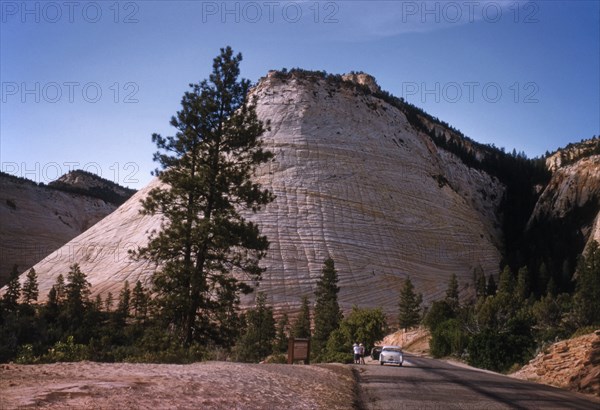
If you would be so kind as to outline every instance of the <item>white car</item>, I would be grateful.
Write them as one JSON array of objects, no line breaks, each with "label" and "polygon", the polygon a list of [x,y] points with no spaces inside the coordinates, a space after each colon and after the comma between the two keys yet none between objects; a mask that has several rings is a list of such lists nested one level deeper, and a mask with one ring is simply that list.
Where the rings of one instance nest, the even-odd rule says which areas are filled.
[{"label": "white car", "polygon": [[403,354],[401,348],[398,346],[383,346],[380,354],[379,359],[380,365],[383,365],[387,363],[393,364],[397,364],[399,366],[403,366]]}]

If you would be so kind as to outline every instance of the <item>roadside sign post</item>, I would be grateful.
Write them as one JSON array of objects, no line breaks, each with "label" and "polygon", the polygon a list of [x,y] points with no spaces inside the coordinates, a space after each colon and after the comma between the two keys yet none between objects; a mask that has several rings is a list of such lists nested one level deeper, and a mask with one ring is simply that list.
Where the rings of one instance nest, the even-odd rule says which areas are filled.
[{"label": "roadside sign post", "polygon": [[296,361],[303,360],[305,364],[310,364],[310,339],[298,339],[290,338],[288,344],[288,364],[292,364]]}]

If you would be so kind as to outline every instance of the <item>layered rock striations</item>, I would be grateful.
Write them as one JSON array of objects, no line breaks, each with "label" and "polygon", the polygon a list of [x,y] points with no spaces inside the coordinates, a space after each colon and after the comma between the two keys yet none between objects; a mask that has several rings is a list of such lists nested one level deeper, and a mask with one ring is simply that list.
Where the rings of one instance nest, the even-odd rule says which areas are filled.
[{"label": "layered rock striations", "polygon": [[[600,241],[600,155],[592,155],[580,158],[571,163],[566,163],[563,159],[561,167],[559,158],[570,158],[567,154],[561,155],[560,151],[547,158],[547,167],[553,171],[551,180],[544,189],[537,203],[529,222],[529,228],[537,223],[546,224],[553,221],[567,221],[569,228],[576,231],[584,244],[588,244],[593,240]],[[581,149],[577,149],[575,145],[568,152],[572,151],[581,153]],[[590,144],[584,144],[585,148]]]},{"label": "layered rock striations", "polygon": [[[263,137],[265,146],[275,154],[274,160],[258,170],[256,178],[278,197],[260,213],[246,215],[258,223],[272,244],[263,265],[267,268],[260,286],[276,309],[293,309],[298,306],[302,295],[312,296],[325,257],[333,256],[339,275],[340,297],[341,308],[382,306],[388,313],[395,314],[402,281],[409,276],[428,302],[444,293],[450,274],[456,274],[463,285],[471,281],[473,269],[480,266],[486,274],[497,273],[502,241],[497,214],[504,188],[495,178],[466,166],[452,154],[438,148],[429,137],[414,129],[400,110],[365,90],[364,86],[375,87],[369,78],[358,75],[335,81],[321,76],[281,75],[275,72],[262,79],[252,92],[258,99],[257,111],[261,119],[271,121],[270,129]],[[66,274],[70,264],[77,262],[88,276],[95,293],[119,292],[125,280],[147,283],[156,267],[144,261],[132,261],[126,251],[146,243],[148,232],[160,226],[160,218],[140,215],[140,200],[156,184],[156,180],[125,203],[116,211],[35,266],[40,278],[40,294],[46,295],[59,273]],[[241,302],[246,305],[253,302],[249,299]]]},{"label": "layered rock striations", "polygon": [[60,191],[44,186],[40,186],[30,181],[13,177],[6,174],[0,174],[0,181],[0,259],[0,285],[5,284],[14,264],[18,265],[20,273],[38,262],[115,210],[117,206],[98,198]]}]

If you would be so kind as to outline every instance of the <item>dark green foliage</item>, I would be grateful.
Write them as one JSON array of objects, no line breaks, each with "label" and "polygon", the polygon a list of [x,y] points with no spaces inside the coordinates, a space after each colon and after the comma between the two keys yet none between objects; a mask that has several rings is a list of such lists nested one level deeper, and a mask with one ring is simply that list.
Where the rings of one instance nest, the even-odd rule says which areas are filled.
[{"label": "dark green foliage", "polygon": [[262,149],[260,137],[266,129],[256,116],[255,101],[247,100],[250,82],[239,78],[241,54],[235,55],[229,46],[214,59],[212,72],[207,80],[190,85],[190,90],[183,95],[180,109],[170,122],[176,130],[175,135],[166,137],[154,133],[152,138],[159,150],[153,157],[162,167],[154,172],[166,186],[154,188],[143,202],[143,212],[148,215],[161,214],[166,221],[159,231],[153,233],[147,246],[137,251],[136,255],[159,263],[163,267],[153,275],[153,291],[159,316],[169,325],[173,326],[183,344],[187,346],[196,343],[226,345],[232,342],[237,326],[236,310],[240,293],[249,293],[261,277],[263,270],[258,264],[268,249],[268,239],[261,235],[258,226],[242,217],[240,211],[245,209],[256,211],[274,199],[272,193],[251,181],[255,168],[271,159],[273,154]]},{"label": "dark green foliage", "polygon": [[76,170],[71,173],[83,174],[101,183],[100,185],[84,188],[71,185],[58,180],[51,182],[47,185],[49,188],[65,192],[77,194],[97,198],[116,205],[121,205],[137,192],[132,189],[123,187],[111,181],[89,172],[81,170]]},{"label": "dark green foliage", "polygon": [[133,311],[133,314],[136,320],[141,321],[146,320],[148,312],[148,306],[150,298],[142,284],[138,279],[134,288],[131,301],[131,307]]},{"label": "dark green foliage", "polygon": [[117,326],[124,326],[126,322],[129,317],[130,308],[131,292],[129,288],[129,282],[126,280],[120,293],[115,317]]},{"label": "dark green foliage", "polygon": [[399,312],[398,319],[399,327],[403,329],[408,329],[417,326],[421,321],[421,311],[422,295],[416,293],[413,285],[409,277],[407,277],[404,282],[399,297]]},{"label": "dark green foliage", "polygon": [[318,360],[324,348],[331,333],[340,326],[339,324],[342,319],[342,313],[339,306],[337,296],[340,289],[337,284],[338,282],[338,277],[333,259],[329,258],[324,261],[321,277],[317,283],[317,288],[315,292],[314,323],[314,331],[311,344],[311,354]]},{"label": "dark green foliage", "polygon": [[291,334],[294,338],[311,338],[311,327],[310,310],[310,306],[308,296],[302,296],[302,302],[299,315],[297,317],[292,327]]},{"label": "dark green foliage", "polygon": [[457,319],[449,319],[444,321],[438,326],[435,327],[431,334],[430,345],[430,352],[433,357],[439,358],[448,356],[454,353],[459,354],[465,350],[469,342],[469,338],[462,328],[462,323]]},{"label": "dark green foliage", "polygon": [[497,290],[497,286],[493,275],[489,274],[488,280],[486,288],[486,296],[493,296],[496,294]]},{"label": "dark green foliage", "polygon": [[266,305],[266,295],[259,292],[256,297],[256,304],[254,308],[247,311],[245,317],[246,327],[237,344],[238,359],[245,362],[258,362],[264,359],[273,352],[273,345],[276,335],[275,321],[273,317],[273,308]]},{"label": "dark green foliage", "polygon": [[280,318],[277,324],[276,333],[276,337],[274,349],[275,353],[286,353],[288,349],[289,337],[289,331],[290,333],[289,325],[289,321],[288,314],[284,313]]},{"label": "dark green foliage", "polygon": [[530,285],[531,281],[530,272],[526,266],[519,269],[517,277],[517,281],[515,290],[518,301],[522,302],[528,299],[530,295],[531,289]]},{"label": "dark green foliage", "polygon": [[593,241],[585,254],[581,256],[577,267],[576,290],[573,299],[575,317],[579,326],[600,325],[600,248],[598,242]]},{"label": "dark green foliage", "polygon": [[433,333],[438,326],[442,324],[446,321],[452,319],[456,317],[456,313],[448,303],[444,299],[439,301],[434,301],[431,306],[428,310],[423,320],[423,324]]},{"label": "dark green foliage", "polygon": [[475,295],[477,299],[486,296],[486,281],[484,272],[481,267],[477,267],[473,272],[473,282],[475,286],[475,290],[476,294]]},{"label": "dark green foliage", "polygon": [[21,289],[21,285],[19,281],[19,277],[18,266],[14,265],[10,275],[8,284],[6,285],[7,289],[2,298],[2,309],[9,312],[13,312],[17,310]]},{"label": "dark green foliage", "polygon": [[23,298],[23,302],[27,305],[38,300],[39,292],[37,279],[37,275],[35,269],[31,268],[27,273],[26,280],[23,286],[22,292]]},{"label": "dark green foliage", "polygon": [[459,287],[457,279],[456,274],[453,273],[450,278],[448,286],[446,293],[446,297],[445,300],[448,305],[454,313],[458,312],[460,306],[460,302]]},{"label": "dark green foliage", "polygon": [[354,306],[349,314],[341,322],[339,328],[333,331],[330,336],[326,345],[325,351],[322,356],[322,361],[331,362],[352,363],[353,355],[352,347],[353,343],[363,343],[367,352],[388,333],[387,320],[383,312],[380,308],[374,309],[362,309]]}]

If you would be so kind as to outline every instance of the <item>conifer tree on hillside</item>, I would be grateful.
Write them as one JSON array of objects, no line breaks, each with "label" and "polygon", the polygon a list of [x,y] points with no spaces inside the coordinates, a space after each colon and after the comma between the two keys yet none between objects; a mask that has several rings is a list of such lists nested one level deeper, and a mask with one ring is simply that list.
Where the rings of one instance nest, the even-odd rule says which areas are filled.
[{"label": "conifer tree on hillside", "polygon": [[279,320],[277,324],[276,331],[275,350],[279,353],[283,353],[287,352],[288,347],[289,335],[289,318],[287,313],[283,313]]},{"label": "conifer tree on hillside", "polygon": [[326,345],[327,340],[333,331],[338,328],[342,318],[342,313],[340,309],[337,296],[340,289],[337,285],[338,281],[338,277],[333,258],[329,258],[324,261],[321,277],[317,283],[317,288],[315,292],[314,323],[314,330],[311,351],[317,358]]},{"label": "conifer tree on hillside", "polygon": [[457,313],[460,306],[460,300],[458,280],[457,279],[456,274],[453,273],[450,278],[447,290],[446,291],[446,296],[445,301],[450,307],[454,313]]},{"label": "conifer tree on hillside", "polygon": [[28,305],[38,300],[39,292],[38,286],[37,275],[34,268],[31,268],[28,272],[26,276],[26,280],[23,286],[22,292],[23,302]]},{"label": "conifer tree on hillside", "polygon": [[310,327],[311,323],[310,314],[310,308],[308,296],[302,296],[302,302],[299,316],[296,319],[293,325],[291,333],[294,338],[311,338],[311,331]]},{"label": "conifer tree on hillside", "polygon": [[10,275],[9,280],[6,291],[2,298],[2,308],[7,311],[16,311],[19,304],[19,300],[21,292],[21,285],[19,279],[18,266],[14,265]]},{"label": "conifer tree on hillside", "polygon": [[399,304],[399,314],[398,318],[399,327],[403,329],[408,329],[417,326],[421,320],[421,311],[422,295],[416,293],[410,277],[407,277],[404,281],[404,283],[400,293]]},{"label": "conifer tree on hillside", "polygon": [[65,304],[65,319],[72,328],[76,328],[82,324],[85,312],[89,304],[89,300],[91,284],[87,280],[86,274],[82,272],[78,264],[76,263],[70,266],[70,270],[67,276],[67,283],[65,287],[65,293],[66,297]]},{"label": "conifer tree on hillside", "polygon": [[153,277],[153,287],[160,317],[173,326],[184,345],[189,345],[193,342],[211,342],[217,335],[228,333],[235,325],[226,321],[236,321],[231,313],[235,311],[241,292],[249,293],[252,289],[251,285],[260,280],[263,270],[258,264],[268,248],[268,239],[261,234],[258,226],[242,217],[240,210],[257,211],[274,199],[272,193],[251,180],[256,167],[272,159],[272,154],[262,148],[260,137],[265,130],[264,124],[257,118],[255,100],[248,100],[249,80],[239,79],[241,54],[235,55],[229,46],[214,59],[212,72],[207,80],[190,85],[191,89],[183,95],[180,109],[170,122],[176,129],[175,135],[166,137],[154,133],[152,137],[159,151],[153,156],[162,169],[154,171],[164,185],[153,189],[143,203],[143,214],[162,214],[164,222],[159,230],[151,234],[149,244],[135,253],[139,257],[150,259],[160,264],[161,268]]},{"label": "conifer tree on hillside", "polygon": [[597,241],[593,241],[585,254],[581,256],[577,267],[576,290],[574,297],[574,305],[575,315],[580,326],[600,325],[600,247]]},{"label": "conifer tree on hillside", "polygon": [[273,345],[276,335],[276,327],[272,307],[267,305],[267,299],[265,293],[259,292],[256,297],[256,303],[254,308],[250,309],[246,312],[246,328],[237,345],[240,353],[240,359],[244,361],[255,362],[262,360],[273,352]]}]

